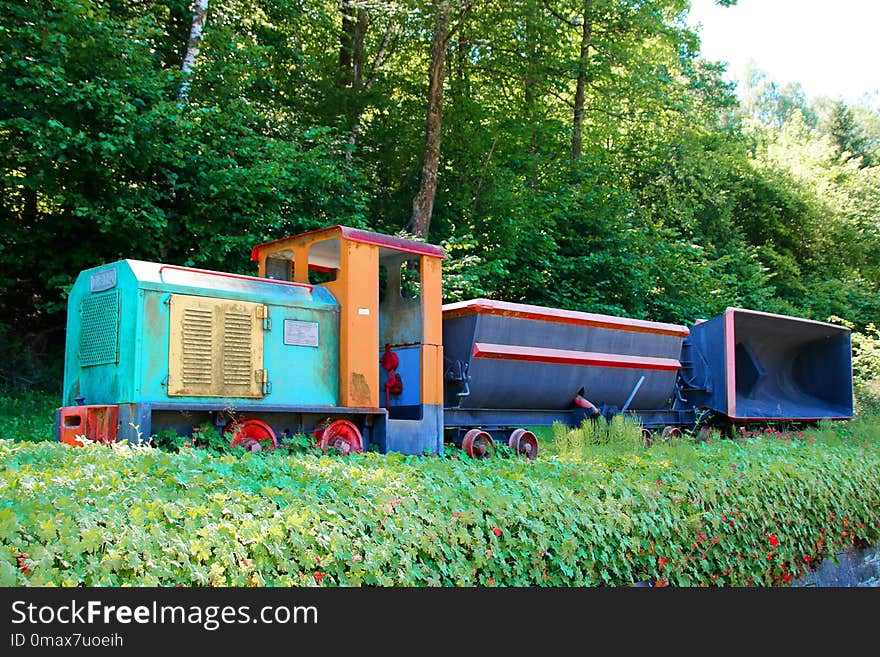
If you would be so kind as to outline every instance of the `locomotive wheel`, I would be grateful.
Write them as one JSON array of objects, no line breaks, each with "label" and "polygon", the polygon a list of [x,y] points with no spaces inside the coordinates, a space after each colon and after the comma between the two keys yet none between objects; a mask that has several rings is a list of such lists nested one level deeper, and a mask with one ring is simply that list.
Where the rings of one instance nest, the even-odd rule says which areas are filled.
[{"label": "locomotive wheel", "polygon": [[356,425],[347,420],[341,419],[330,421],[323,430],[319,438],[319,447],[325,452],[331,447],[337,449],[344,455],[363,452],[363,443],[362,436]]},{"label": "locomotive wheel", "polygon": [[641,428],[641,436],[643,440],[646,447],[650,447],[653,444],[654,438],[653,434],[651,430],[647,428]]},{"label": "locomotive wheel", "polygon": [[477,429],[472,429],[467,432],[464,437],[462,443],[462,448],[469,457],[476,459],[481,459],[490,456],[494,453],[494,442],[491,436],[487,432]]},{"label": "locomotive wheel", "polygon": [[663,439],[678,439],[682,437],[682,432],[680,428],[676,426],[670,425],[664,428],[662,432]]},{"label": "locomotive wheel", "polygon": [[329,426],[333,422],[333,418],[327,417],[320,421],[312,432],[312,434],[315,439],[315,444],[320,445],[322,437],[324,433]]},{"label": "locomotive wheel", "polygon": [[264,449],[275,449],[277,445],[277,439],[272,429],[264,422],[251,418],[240,418],[229,422],[223,429],[223,436],[231,436],[230,447],[240,446],[251,452],[260,451]]},{"label": "locomotive wheel", "polygon": [[534,433],[522,428],[520,428],[513,431],[508,441],[508,446],[513,450],[531,460],[536,460],[539,449],[538,441]]}]

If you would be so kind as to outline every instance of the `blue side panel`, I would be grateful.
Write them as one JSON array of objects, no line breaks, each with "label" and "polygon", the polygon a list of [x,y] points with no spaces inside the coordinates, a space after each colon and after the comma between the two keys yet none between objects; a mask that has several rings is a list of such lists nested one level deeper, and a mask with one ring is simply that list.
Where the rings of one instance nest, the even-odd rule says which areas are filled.
[{"label": "blue side panel", "polygon": [[[232,406],[258,404],[273,405],[286,404],[302,406],[334,405],[338,403],[339,322],[338,305],[308,306],[299,301],[288,306],[268,305],[271,329],[264,333],[264,368],[269,372],[270,392],[259,400],[229,399]],[[144,294],[142,310],[143,337],[138,362],[142,364],[139,393],[135,400],[154,402],[166,401],[202,403],[206,397],[167,396],[167,388],[169,337],[169,306],[164,302],[169,295],[147,289]],[[318,347],[298,346],[284,343],[284,320],[318,323]]]},{"label": "blue side panel", "polygon": [[[421,400],[420,382],[421,378],[421,349],[419,345],[403,347],[396,347],[392,345],[392,351],[399,357],[399,365],[396,371],[400,376],[403,386],[403,391],[399,394],[390,396],[390,407],[401,406],[415,406],[420,404]],[[388,375],[384,368],[380,368],[380,407],[385,407],[385,390],[384,385],[388,379]],[[380,361],[384,352],[380,352],[378,357]]]},{"label": "blue side panel", "polygon": [[380,445],[382,453],[395,452],[411,455],[418,455],[426,453],[441,453],[443,448],[443,408],[439,405],[424,405],[421,420],[399,419],[389,419],[386,423],[384,439]]},{"label": "blue side panel", "polygon": [[691,327],[691,333],[685,340],[682,352],[682,361],[681,375],[683,383],[683,395],[687,401],[698,407],[703,407],[727,415],[727,403],[725,379],[726,373],[724,349],[724,316],[721,315]]}]

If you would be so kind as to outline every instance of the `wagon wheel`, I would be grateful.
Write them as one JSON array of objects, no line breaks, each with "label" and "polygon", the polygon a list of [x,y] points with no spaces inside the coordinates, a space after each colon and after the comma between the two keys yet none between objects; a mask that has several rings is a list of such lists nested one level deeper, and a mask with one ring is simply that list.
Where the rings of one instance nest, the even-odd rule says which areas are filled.
[{"label": "wagon wheel", "polygon": [[348,420],[340,419],[329,422],[321,432],[318,438],[319,442],[319,447],[326,452],[328,448],[332,447],[338,450],[344,455],[363,452],[363,443],[362,436],[356,425]]},{"label": "wagon wheel", "polygon": [[478,429],[472,429],[467,432],[464,437],[462,443],[462,448],[469,457],[477,459],[481,459],[492,455],[495,449],[494,442],[489,433]]},{"label": "wagon wheel", "polygon": [[264,449],[275,449],[277,445],[277,439],[271,427],[262,421],[251,418],[240,418],[229,422],[223,429],[223,436],[231,436],[230,447],[240,446],[251,452],[260,451]]},{"label": "wagon wheel", "polygon": [[680,428],[676,426],[670,425],[665,427],[662,432],[662,437],[666,439],[678,439],[682,437],[682,432]]},{"label": "wagon wheel", "polygon": [[647,428],[641,428],[641,436],[643,440],[646,447],[650,447],[654,442],[654,438],[653,434],[651,430]]},{"label": "wagon wheel", "polygon": [[510,436],[508,442],[508,446],[513,450],[531,460],[536,460],[539,451],[539,447],[537,438],[533,432],[520,428],[513,431]]}]

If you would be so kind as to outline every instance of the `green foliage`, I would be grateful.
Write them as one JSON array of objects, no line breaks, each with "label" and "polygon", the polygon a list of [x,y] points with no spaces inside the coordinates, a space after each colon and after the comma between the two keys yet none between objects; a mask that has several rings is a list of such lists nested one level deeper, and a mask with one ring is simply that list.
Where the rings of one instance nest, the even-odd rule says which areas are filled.
[{"label": "green foliage", "polygon": [[21,312],[36,324],[63,325],[64,297],[79,270],[121,258],[136,258],[251,272],[249,252],[254,243],[331,223],[363,225],[364,206],[361,176],[343,160],[344,141],[337,132],[320,124],[301,125],[292,109],[267,98],[262,71],[267,39],[277,43],[276,36],[254,26],[258,7],[245,1],[212,13],[202,46],[202,64],[187,103],[178,101],[180,54],[189,31],[186,4],[176,0],[139,3],[136,7],[103,0],[38,1],[27,3],[0,1],[4,18],[0,49],[7,54],[0,63],[0,199],[5,217],[0,224],[0,306]]},{"label": "green foliage", "polygon": [[175,429],[159,429],[152,438],[152,442],[160,449],[171,452],[176,452],[183,448],[185,444],[191,444],[191,437],[180,435]]},{"label": "green foliage", "polygon": [[19,441],[41,441],[54,440],[54,429],[55,411],[58,401],[56,394],[34,392],[26,394],[7,395],[0,393],[0,438]]},{"label": "green foliage", "polygon": [[543,586],[624,585],[649,580],[676,585],[779,585],[844,547],[880,540],[880,453],[875,424],[825,425],[797,440],[753,439],[695,445],[682,443],[577,460],[500,458],[480,460],[369,454],[345,457],[272,453],[214,455],[195,448],[175,454],[131,445],[72,447],[61,444],[0,442],[0,582],[4,585],[212,585]]},{"label": "green foliage", "polygon": [[[875,107],[809,99],[797,85],[781,86],[754,70],[741,103],[719,65],[700,58],[698,37],[684,26],[684,0],[624,3],[609,0],[505,3],[477,2],[450,39],[446,62],[441,159],[430,241],[446,245],[451,256],[444,264],[446,301],[482,296],[683,323],[716,314],[731,305],[823,319],[834,313],[862,329],[880,314],[880,116]],[[433,12],[424,2],[257,2],[245,0],[212,3],[186,102],[178,98],[191,17],[188,1],[165,0],[125,3],[107,0],[1,1],[0,52],[0,304],[7,326],[27,323],[29,335],[9,342],[16,364],[0,365],[0,377],[19,386],[53,385],[52,359],[41,343],[61,344],[66,292],[81,269],[126,257],[250,273],[249,249],[256,243],[337,222],[395,233],[408,223],[422,163]],[[574,106],[582,100],[580,151],[574,155]],[[364,14],[360,27],[342,17],[345,11]],[[585,58],[581,49],[585,23],[591,35]]]},{"label": "green foliage", "polygon": [[[867,414],[872,415],[880,415],[880,330],[873,323],[869,323],[864,331],[852,331],[851,336],[853,354],[852,358],[853,384],[856,406],[855,411],[857,415]],[[831,316],[828,321],[840,324],[852,329],[853,324],[839,317]]]}]

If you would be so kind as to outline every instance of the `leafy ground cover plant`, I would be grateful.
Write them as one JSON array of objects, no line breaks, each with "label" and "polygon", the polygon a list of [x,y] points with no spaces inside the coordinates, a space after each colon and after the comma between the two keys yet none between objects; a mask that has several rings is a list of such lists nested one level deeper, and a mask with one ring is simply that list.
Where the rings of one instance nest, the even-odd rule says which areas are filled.
[{"label": "leafy ground cover plant", "polygon": [[734,440],[672,441],[647,447],[624,440],[558,455],[550,450],[536,462],[513,458],[484,459],[365,454],[344,457],[311,453],[212,454],[209,450],[185,449],[177,453],[126,445],[74,448],[52,443],[0,442],[0,585],[208,585],[547,586],[628,585],[645,581],[660,585],[782,585],[845,547],[880,540],[880,459],[875,422],[823,425],[800,436],[742,436]]}]

